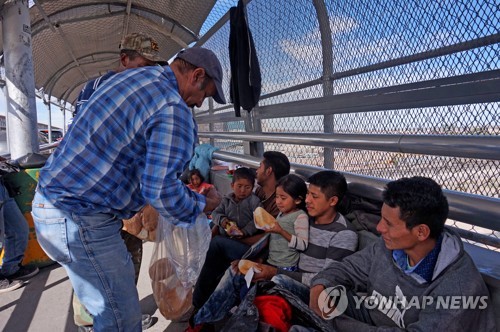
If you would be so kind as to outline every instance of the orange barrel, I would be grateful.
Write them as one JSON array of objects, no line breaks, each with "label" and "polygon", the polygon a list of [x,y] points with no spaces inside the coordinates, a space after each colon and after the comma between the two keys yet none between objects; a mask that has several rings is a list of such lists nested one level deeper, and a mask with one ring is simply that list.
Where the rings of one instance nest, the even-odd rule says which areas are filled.
[{"label": "orange barrel", "polygon": [[25,218],[29,226],[29,237],[28,244],[23,262],[23,264],[41,267],[54,263],[45,253],[38,243],[31,213],[33,200],[37,184],[40,168],[35,168],[33,169],[22,169],[17,173],[12,173],[4,177],[4,179],[11,187],[15,189],[17,193],[14,198]]}]

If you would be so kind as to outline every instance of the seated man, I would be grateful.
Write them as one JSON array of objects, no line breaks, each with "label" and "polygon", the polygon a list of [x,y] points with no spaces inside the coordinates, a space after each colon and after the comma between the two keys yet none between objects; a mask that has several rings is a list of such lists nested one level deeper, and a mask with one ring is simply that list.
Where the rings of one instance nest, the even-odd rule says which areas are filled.
[{"label": "seated man", "polygon": [[[419,331],[495,331],[493,310],[484,281],[469,255],[465,252],[460,237],[444,227],[448,212],[448,202],[439,185],[429,178],[414,177],[402,179],[388,183],[383,195],[382,217],[377,226],[382,238],[361,251],[327,267],[313,278],[309,306],[324,319],[332,319],[333,327],[340,331],[358,331],[382,327],[393,330],[405,329]],[[337,295],[335,303],[326,297],[326,293]],[[357,296],[354,292],[367,292],[367,297]]]},{"label": "seated man", "polygon": [[[195,311],[203,306],[203,305],[213,292],[222,276],[233,260],[240,259],[250,246],[256,242],[262,235],[258,234],[253,236],[242,239],[236,248],[233,240],[227,237],[217,236],[212,240],[203,266],[193,292],[193,304]],[[278,180],[289,173],[290,165],[288,158],[283,153],[275,151],[268,151],[263,154],[263,158],[256,172],[256,179],[259,186],[256,190],[255,194],[260,198],[263,208],[275,217],[278,215],[279,211],[276,205],[275,198],[275,191]]]},{"label": "seated man", "polygon": [[[293,272],[273,266],[262,264],[257,264],[257,269],[262,272],[255,274],[253,280],[268,280],[272,279],[276,282],[291,290],[307,303],[309,291],[309,282],[314,275],[332,262],[339,261],[344,257],[351,254],[357,249],[358,237],[353,225],[336,210],[337,204],[341,201],[347,189],[347,184],[344,176],[338,172],[332,171],[321,171],[311,176],[308,180],[309,184],[308,193],[305,200],[310,219],[309,226],[309,243],[307,249],[300,253],[299,264],[299,271]],[[233,306],[238,302],[241,288],[244,284],[244,280],[235,276],[235,272],[229,268],[213,294],[205,304],[194,317],[194,324],[217,321],[225,317]]]}]

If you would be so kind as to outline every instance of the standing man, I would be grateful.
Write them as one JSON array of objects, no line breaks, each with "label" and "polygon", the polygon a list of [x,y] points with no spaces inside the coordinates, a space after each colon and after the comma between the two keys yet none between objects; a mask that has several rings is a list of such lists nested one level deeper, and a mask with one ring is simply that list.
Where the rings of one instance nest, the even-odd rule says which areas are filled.
[{"label": "standing man", "polygon": [[138,68],[146,66],[165,65],[169,63],[160,57],[158,43],[151,36],[141,33],[132,33],[124,37],[119,45],[120,51],[120,55],[119,66],[115,71],[111,71],[95,79],[88,81],[80,93],[77,99],[74,112],[73,117],[81,110],[90,97],[100,85],[115,74],[123,71],[127,69]]},{"label": "standing man", "polygon": [[0,293],[11,291],[21,287],[25,281],[36,275],[39,271],[38,267],[25,266],[21,264],[28,244],[29,227],[27,222],[14,199],[10,197],[1,177],[0,178],[0,252],[4,249],[4,255],[2,264],[0,267]]},{"label": "standing man", "polygon": [[[493,309],[485,283],[470,257],[464,250],[460,237],[444,227],[448,214],[448,202],[439,185],[429,177],[404,178],[388,183],[383,195],[384,202],[381,212],[381,219],[376,228],[382,239],[335,264],[331,264],[313,278],[310,293],[310,307],[319,315],[326,319],[332,319],[334,329],[340,331],[404,331],[495,331]],[[353,292],[368,293],[364,299]],[[325,294],[335,294],[334,300],[326,298]],[[335,314],[335,307],[340,311]]]},{"label": "standing man", "polygon": [[[74,118],[84,106],[98,87],[115,74],[128,69],[138,68],[146,66],[165,65],[169,63],[159,56],[159,47],[157,42],[151,36],[141,33],[132,33],[124,37],[119,45],[120,51],[119,67],[114,71],[110,71],[104,75],[87,82],[78,97],[73,115]],[[131,256],[135,271],[135,283],[137,284],[142,261],[143,241],[137,237],[123,230],[120,233]],[[73,307],[75,324],[79,326],[82,331],[92,329],[92,320],[85,309],[81,307],[79,300],[75,297],[73,300]],[[141,321],[143,330],[148,328],[151,324],[152,320],[150,315],[144,314]]]},{"label": "standing man", "polygon": [[78,297],[94,317],[94,330],[141,331],[141,315],[137,292],[134,282],[134,268],[119,232],[124,218],[129,218],[147,203],[151,205],[162,215],[180,223],[193,223],[200,212],[213,210],[218,200],[195,193],[186,187],[178,178],[192,156],[198,130],[190,107],[200,107],[206,97],[213,96],[218,103],[225,103],[222,87],[223,74],[220,62],[212,51],[197,46],[180,52],[170,66],[156,66],[133,69],[117,74],[107,81],[91,96],[58,148],[40,171],[39,185],[33,203],[33,213],[38,241],[49,256],[60,263],[66,270]]}]

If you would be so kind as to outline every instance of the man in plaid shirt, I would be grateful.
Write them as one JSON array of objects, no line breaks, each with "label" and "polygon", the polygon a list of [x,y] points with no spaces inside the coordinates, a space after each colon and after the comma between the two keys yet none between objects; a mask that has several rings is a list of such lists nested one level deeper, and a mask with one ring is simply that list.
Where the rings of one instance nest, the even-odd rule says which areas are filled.
[{"label": "man in plaid shirt", "polygon": [[141,331],[141,313],[134,281],[134,270],[119,232],[124,218],[129,218],[145,204],[150,204],[162,215],[178,222],[192,223],[201,212],[214,210],[217,200],[192,192],[178,178],[191,158],[197,134],[196,124],[190,108],[201,105],[206,97],[213,96],[218,103],[225,103],[222,87],[223,69],[214,53],[204,48],[195,47],[180,52],[170,66],[159,66],[131,69],[115,75],[102,84],[85,105],[59,146],[41,170],[32,211],[39,243],[51,258],[64,266],[78,297],[94,317],[94,330]]}]

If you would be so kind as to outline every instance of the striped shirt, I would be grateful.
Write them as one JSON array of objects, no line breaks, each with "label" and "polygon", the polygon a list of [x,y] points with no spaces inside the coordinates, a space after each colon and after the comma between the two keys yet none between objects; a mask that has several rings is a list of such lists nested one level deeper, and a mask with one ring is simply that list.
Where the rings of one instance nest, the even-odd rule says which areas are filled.
[{"label": "striped shirt", "polygon": [[115,75],[100,86],[86,103],[65,137],[40,172],[39,189],[57,208],[82,215],[101,213],[112,213],[121,218],[129,218],[147,202],[159,211],[165,217],[192,223],[205,207],[205,198],[187,188],[178,178],[191,159],[197,134],[196,125],[191,111],[179,94],[177,81],[170,67],[152,66],[128,70]]},{"label": "striped shirt", "polygon": [[93,80],[88,81],[80,93],[77,99],[73,116],[76,116],[93,94],[98,87],[109,78],[115,74],[114,70],[109,72]]},{"label": "striped shirt", "polygon": [[300,253],[299,264],[299,272],[291,272],[278,270],[278,273],[283,273],[309,286],[311,280],[316,274],[334,261],[340,261],[345,257],[355,252],[358,244],[358,236],[353,225],[342,215],[337,212],[334,221],[328,224],[315,224],[311,217],[309,224],[309,243],[307,248],[304,252]]}]

